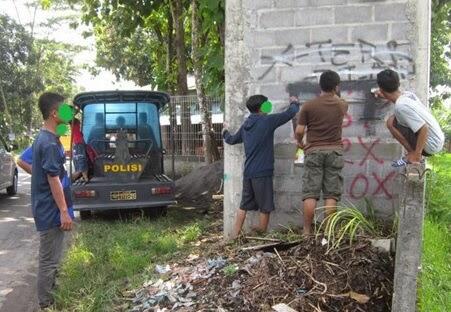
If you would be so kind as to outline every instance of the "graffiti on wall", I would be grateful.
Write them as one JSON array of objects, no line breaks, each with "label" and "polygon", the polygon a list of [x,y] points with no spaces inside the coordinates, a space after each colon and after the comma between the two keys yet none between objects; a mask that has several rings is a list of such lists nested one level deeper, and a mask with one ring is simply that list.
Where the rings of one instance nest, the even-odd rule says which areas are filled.
[{"label": "graffiti on wall", "polygon": [[[377,45],[364,40],[358,40],[354,43],[335,43],[331,40],[310,42],[298,50],[290,44],[278,54],[272,56],[262,55],[261,59],[262,63],[271,65],[258,79],[264,79],[277,65],[289,66],[304,65],[311,65],[316,69],[306,75],[300,72],[300,80],[287,85],[286,90],[289,95],[298,95],[303,101],[316,97],[320,92],[318,77],[326,70],[332,69],[339,73],[343,80],[340,86],[341,96],[351,103],[363,104],[363,110],[357,114],[356,111],[346,114],[343,123],[343,128],[353,127],[362,128],[362,134],[352,139],[348,138],[343,139],[344,152],[349,155],[354,144],[356,148],[363,150],[362,158],[357,160],[345,159],[346,165],[352,167],[355,173],[351,178],[350,184],[346,186],[346,192],[351,199],[359,200],[367,196],[376,196],[390,200],[394,198],[393,184],[398,174],[394,170],[384,174],[384,170],[375,171],[367,169],[367,164],[371,163],[374,168],[387,166],[384,160],[384,155],[378,155],[377,148],[382,142],[376,135],[375,125],[381,122],[389,109],[388,105],[383,101],[378,100],[370,90],[377,87],[376,78],[377,73],[384,69],[389,68],[397,71],[403,80],[415,74],[415,63],[405,48],[410,44],[392,40],[382,45]],[[297,120],[293,119],[293,131]]]},{"label": "graffiti on wall", "polygon": [[415,74],[415,65],[413,60],[409,53],[403,50],[410,43],[400,42],[393,40],[389,41],[385,44],[379,45],[360,39],[353,43],[334,43],[332,39],[324,41],[319,41],[307,43],[303,48],[297,49],[291,44],[278,54],[270,56],[266,55],[261,55],[261,63],[270,65],[266,71],[257,79],[263,80],[274,68],[278,64],[290,66],[306,64],[324,65],[328,68],[318,68],[308,75],[307,78],[316,78],[325,70],[332,68],[347,80],[374,80],[377,73],[381,70],[387,68],[391,68],[395,70],[404,78]]}]

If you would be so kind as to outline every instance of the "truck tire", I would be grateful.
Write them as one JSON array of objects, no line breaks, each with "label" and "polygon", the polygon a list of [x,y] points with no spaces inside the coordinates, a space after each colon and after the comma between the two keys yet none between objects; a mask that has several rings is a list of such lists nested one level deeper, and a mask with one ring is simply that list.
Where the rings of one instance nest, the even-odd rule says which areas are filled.
[{"label": "truck tire", "polygon": [[80,211],[80,219],[83,220],[88,220],[92,217],[92,213],[91,210],[84,210]]},{"label": "truck tire", "polygon": [[16,171],[13,177],[13,182],[11,186],[7,188],[7,195],[9,196],[13,196],[17,194],[18,186],[18,174]]}]

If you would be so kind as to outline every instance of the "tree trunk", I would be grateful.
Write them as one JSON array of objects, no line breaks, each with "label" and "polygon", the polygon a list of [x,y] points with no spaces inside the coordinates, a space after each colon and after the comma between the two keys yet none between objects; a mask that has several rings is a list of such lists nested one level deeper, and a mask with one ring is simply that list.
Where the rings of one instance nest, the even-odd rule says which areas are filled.
[{"label": "tree trunk", "polygon": [[[187,76],[187,71],[186,50],[183,17],[183,0],[170,0],[171,11],[175,33],[175,47],[178,64],[177,69],[177,91],[178,95],[188,95]],[[191,129],[190,114],[190,107],[182,100],[181,109],[182,147],[182,155],[188,155],[192,152],[189,142],[189,134]]]},{"label": "tree trunk", "polygon": [[[174,68],[173,63],[175,60],[174,42],[173,29],[174,24],[171,15],[171,11],[169,6],[166,11],[168,24],[168,29],[166,45],[167,52],[166,59],[166,72],[171,73]],[[172,178],[175,179],[175,138],[177,126],[175,107],[172,101],[169,104],[169,118],[170,122],[169,133],[169,137],[171,153],[171,168]],[[169,76],[166,82],[166,87],[170,94],[174,94],[176,89],[174,84],[171,78],[169,78],[173,75],[167,75]]]},{"label": "tree trunk", "polygon": [[202,79],[203,69],[202,58],[201,60],[200,49],[202,44],[201,35],[200,15],[199,13],[198,0],[191,0],[192,8],[192,57],[195,80],[197,97],[201,113],[203,148],[206,163],[211,163],[214,161],[219,160],[220,157],[212,128],[211,118],[209,108],[206,97],[204,84]]}]

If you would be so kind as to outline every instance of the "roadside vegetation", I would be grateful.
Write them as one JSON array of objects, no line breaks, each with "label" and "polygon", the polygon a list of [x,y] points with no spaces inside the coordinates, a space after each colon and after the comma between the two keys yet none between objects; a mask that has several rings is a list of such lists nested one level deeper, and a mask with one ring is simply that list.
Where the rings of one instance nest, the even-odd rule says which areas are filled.
[{"label": "roadside vegetation", "polygon": [[426,197],[426,217],[424,225],[422,265],[422,273],[420,278],[419,297],[419,308],[421,312],[451,311],[451,234],[450,230],[451,220],[451,154],[448,153],[433,157],[429,163],[433,172],[429,174]]},{"label": "roadside vegetation", "polygon": [[116,216],[112,217],[103,216],[89,221],[84,221],[79,224],[71,246],[67,253],[59,276],[54,311],[113,311],[113,306],[120,307],[119,299],[123,291],[135,288],[154,275],[156,264],[164,265],[170,258],[182,258],[203,232],[206,218],[202,219],[196,212],[179,209],[170,209],[167,216],[154,220],[139,217],[131,220],[122,220]]}]

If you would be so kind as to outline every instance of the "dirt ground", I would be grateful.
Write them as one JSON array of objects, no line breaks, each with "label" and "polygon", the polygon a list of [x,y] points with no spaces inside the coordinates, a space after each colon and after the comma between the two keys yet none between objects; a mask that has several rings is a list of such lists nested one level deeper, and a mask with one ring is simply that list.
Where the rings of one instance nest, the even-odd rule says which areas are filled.
[{"label": "dirt ground", "polygon": [[[186,258],[165,265],[160,269],[160,274],[141,288],[129,291],[128,295],[133,304],[129,307],[131,311],[273,311],[272,306],[282,303],[300,312],[322,311],[351,312],[357,311],[372,312],[390,311],[391,302],[394,259],[389,254],[380,252],[372,247],[366,239],[361,238],[352,245],[345,244],[334,250],[329,250],[322,242],[322,237],[292,241],[288,243],[281,243],[271,238],[266,241],[259,238],[244,238],[232,244],[225,244],[222,240],[222,223],[218,221],[201,240],[197,248]],[[274,245],[256,250],[245,250],[253,247],[268,244]],[[220,220],[220,213],[217,207],[218,219]]]}]

